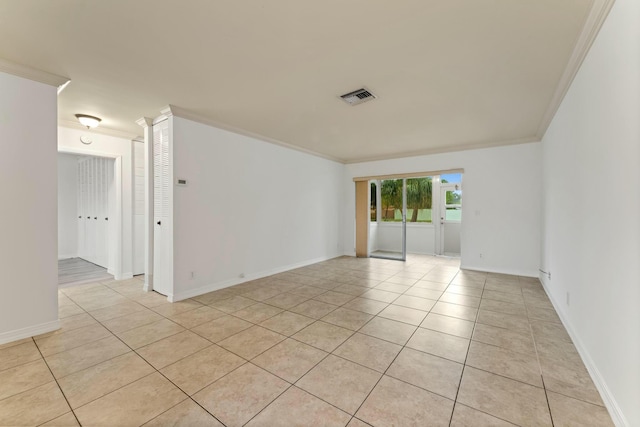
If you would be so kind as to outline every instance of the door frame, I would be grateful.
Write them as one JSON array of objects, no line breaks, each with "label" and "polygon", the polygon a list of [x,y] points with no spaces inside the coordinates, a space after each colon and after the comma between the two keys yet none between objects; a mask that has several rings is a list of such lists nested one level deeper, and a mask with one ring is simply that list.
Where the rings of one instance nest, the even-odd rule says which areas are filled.
[{"label": "door frame", "polygon": [[[402,179],[402,203],[401,216],[402,214],[401,229],[402,233],[401,240],[401,258],[381,255],[373,255],[369,252],[369,257],[373,258],[402,261],[406,261],[407,256],[406,245],[406,234],[407,226],[406,222],[407,200],[407,178],[392,178],[388,180],[395,180]],[[380,189],[385,178],[380,180],[376,180],[376,189],[377,193],[380,193]],[[366,182],[370,192],[370,183],[372,180]],[[368,225],[370,222],[370,215],[368,215]],[[375,200],[379,200],[377,196]],[[381,211],[377,210],[378,214]],[[369,213],[367,208],[367,214]],[[370,194],[369,195],[369,201],[370,199]],[[368,207],[370,202],[368,202]]]},{"label": "door frame", "polygon": [[[462,183],[446,183],[444,184],[440,183],[439,188],[439,219],[438,224],[439,230],[438,243],[437,247],[438,249],[438,255],[445,256],[449,256],[445,251],[445,244],[444,246],[445,235],[446,211],[447,206],[446,201],[446,192],[452,190],[458,190],[462,191]],[[460,204],[460,208],[462,209],[462,204]]]},{"label": "door frame", "polygon": [[[352,179],[355,184],[355,231],[354,235],[355,241],[355,246],[354,251],[357,257],[370,256],[368,243],[369,237],[370,213],[369,209],[370,201],[370,181],[390,179],[403,179],[427,177],[433,177],[432,186],[432,223],[434,227],[434,255],[440,256],[443,248],[441,248],[441,225],[437,216],[433,216],[436,207],[440,205],[440,194],[441,176],[448,174],[465,174],[464,168],[453,168],[451,169],[437,169],[429,171],[419,172],[412,172],[389,174],[369,175],[355,176]],[[366,191],[362,191],[365,187],[361,182],[366,181]],[[406,220],[406,205],[405,207],[405,222]],[[406,237],[404,245],[406,250]],[[462,182],[459,184],[462,189]],[[364,205],[367,209],[363,209]]]},{"label": "door frame", "polygon": [[100,152],[88,149],[67,147],[58,147],[58,153],[71,154],[96,157],[108,158],[114,160],[114,167],[115,205],[114,214],[115,212],[114,223],[114,254],[115,256],[112,274],[114,275],[115,280],[120,280],[124,279],[122,270],[123,244],[122,231],[123,227],[122,214],[122,156],[110,153]]}]

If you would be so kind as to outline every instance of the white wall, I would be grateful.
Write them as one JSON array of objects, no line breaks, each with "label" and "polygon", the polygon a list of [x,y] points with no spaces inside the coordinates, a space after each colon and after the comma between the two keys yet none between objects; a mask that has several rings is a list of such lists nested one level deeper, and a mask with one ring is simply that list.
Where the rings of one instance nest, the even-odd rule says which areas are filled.
[{"label": "white wall", "polygon": [[145,274],[145,175],[144,152],[145,148],[144,143],[139,141],[133,141],[133,188],[133,236],[132,251],[133,249],[132,271],[134,275]]},{"label": "white wall", "polygon": [[[122,231],[120,237],[122,241],[122,251],[120,259],[116,260],[121,269],[118,279],[131,278],[133,273],[133,154],[132,141],[125,139],[72,128],[58,127],[58,151],[63,152],[89,155],[101,157],[121,158],[121,178],[122,186],[121,191]],[[90,145],[83,144],[80,140],[80,135],[90,135],[93,141]]]},{"label": "white wall", "polygon": [[[402,246],[402,223],[386,222],[382,221],[378,223],[374,222],[370,223],[370,252],[377,250],[399,252]],[[429,224],[418,224],[407,222],[406,227],[406,237],[407,253],[412,254],[426,254],[433,255],[435,252],[435,229],[433,225]]]},{"label": "white wall", "polygon": [[39,83],[0,72],[0,177],[0,195],[2,202],[0,213],[0,265],[2,294],[0,298],[0,344],[52,330],[58,329],[57,284],[57,173],[56,135],[57,117],[57,96],[55,87]]},{"label": "white wall", "polygon": [[428,172],[464,168],[464,202],[461,232],[461,265],[465,268],[530,276],[537,276],[540,257],[541,148],[539,142],[502,147],[352,164],[346,165],[346,172],[343,184],[345,193],[344,215],[344,246],[348,255],[354,255],[355,231],[355,185],[352,179],[357,177],[418,172]]},{"label": "white wall", "polygon": [[76,257],[78,254],[78,219],[77,198],[78,194],[77,189],[77,167],[78,161],[77,156],[73,155],[58,153],[58,160],[58,259],[64,259]]},{"label": "white wall", "polygon": [[369,228],[369,237],[368,239],[369,253],[373,252],[379,249],[378,240],[378,222],[372,222],[370,220],[368,224]]},{"label": "white wall", "polygon": [[[188,180],[187,187],[174,187],[174,222],[175,298],[180,299],[254,277],[341,255],[340,236],[340,223],[342,215],[342,199],[343,165],[317,157],[184,119],[174,117],[174,177]],[[194,279],[189,278],[192,271],[195,275]],[[242,273],[247,279],[239,278]]]},{"label": "white wall", "polygon": [[[543,248],[543,266],[551,272],[551,280],[545,280],[545,286],[600,390],[612,416],[618,425],[640,426],[640,118],[640,2],[633,0],[617,0],[612,9],[543,140],[544,213]],[[566,302],[566,294],[570,292],[570,306]]]}]

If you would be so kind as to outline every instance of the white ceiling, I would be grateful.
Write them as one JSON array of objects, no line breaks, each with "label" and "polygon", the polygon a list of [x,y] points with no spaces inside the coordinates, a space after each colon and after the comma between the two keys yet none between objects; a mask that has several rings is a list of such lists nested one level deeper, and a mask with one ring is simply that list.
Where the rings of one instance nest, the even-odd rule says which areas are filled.
[{"label": "white ceiling", "polygon": [[[102,127],[135,135],[142,134],[135,119],[155,116],[169,103],[209,121],[305,149],[345,162],[540,140],[589,43],[583,40],[594,35],[590,20],[598,0],[328,0],[319,1],[275,0],[222,1],[218,0],[56,0],[0,0],[0,58],[72,79],[59,98],[59,117],[62,122],[74,120],[76,112],[103,117]],[[377,95],[378,99],[353,107],[342,102],[337,96],[364,86]]]}]

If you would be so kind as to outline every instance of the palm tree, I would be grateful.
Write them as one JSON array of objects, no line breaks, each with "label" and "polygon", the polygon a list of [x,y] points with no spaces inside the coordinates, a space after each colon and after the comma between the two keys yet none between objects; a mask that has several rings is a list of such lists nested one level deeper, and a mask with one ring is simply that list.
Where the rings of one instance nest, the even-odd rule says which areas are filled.
[{"label": "palm tree", "polygon": [[386,221],[389,220],[388,215],[389,208],[393,208],[394,216],[390,220],[393,221],[395,216],[395,209],[402,206],[402,179],[398,179],[394,180],[383,180],[381,184],[381,202],[384,215],[382,219]]},{"label": "palm tree", "polygon": [[422,178],[413,178],[407,179],[407,208],[412,208],[412,214],[410,222],[417,222],[419,209],[430,209],[432,205],[432,181],[431,177],[424,177]]}]

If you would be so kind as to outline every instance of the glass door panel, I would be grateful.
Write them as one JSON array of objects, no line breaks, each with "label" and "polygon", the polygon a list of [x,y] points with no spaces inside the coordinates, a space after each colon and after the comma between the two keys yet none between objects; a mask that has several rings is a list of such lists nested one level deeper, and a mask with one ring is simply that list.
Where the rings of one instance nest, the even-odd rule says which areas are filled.
[{"label": "glass door panel", "polygon": [[380,198],[377,204],[381,212],[377,216],[378,220],[375,229],[375,239],[372,239],[372,245],[370,252],[370,257],[402,260],[406,260],[406,179],[392,179],[376,181],[380,187],[379,192]]},{"label": "glass door panel", "polygon": [[452,256],[460,256],[460,234],[462,214],[462,191],[459,184],[450,184],[442,184],[441,189],[441,250],[442,254]]}]

